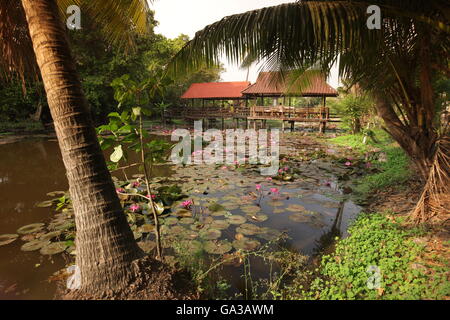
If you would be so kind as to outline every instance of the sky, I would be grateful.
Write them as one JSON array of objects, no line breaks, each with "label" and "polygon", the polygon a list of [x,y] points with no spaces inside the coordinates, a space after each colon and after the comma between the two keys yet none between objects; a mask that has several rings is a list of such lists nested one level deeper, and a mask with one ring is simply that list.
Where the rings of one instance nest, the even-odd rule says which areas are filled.
[{"label": "sky", "polygon": [[[296,2],[292,0],[193,0],[154,0],[151,6],[155,12],[155,17],[159,24],[156,28],[156,32],[160,33],[169,38],[175,38],[181,33],[186,34],[193,38],[196,32],[202,29],[206,26],[219,20],[226,16],[244,12],[265,7],[278,5],[283,3]],[[245,81],[247,76],[247,69],[241,70],[238,65],[229,64],[225,57],[221,59],[227,71],[222,74],[222,81]],[[335,88],[338,86],[337,69],[333,68],[330,79],[328,79],[328,83]],[[249,81],[255,83],[259,70],[258,66],[251,66],[249,76]]]}]

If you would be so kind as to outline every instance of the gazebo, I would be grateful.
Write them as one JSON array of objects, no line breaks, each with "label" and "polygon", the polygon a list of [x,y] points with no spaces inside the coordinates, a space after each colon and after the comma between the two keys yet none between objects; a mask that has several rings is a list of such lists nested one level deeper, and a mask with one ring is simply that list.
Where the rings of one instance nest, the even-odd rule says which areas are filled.
[{"label": "gazebo", "polygon": [[[255,106],[250,107],[250,112],[248,119],[253,121],[256,128],[256,121],[260,119],[264,127],[267,120],[281,120],[283,129],[285,121],[291,123],[291,129],[293,129],[296,122],[319,122],[320,131],[324,132],[327,122],[330,121],[329,116],[329,108],[326,107],[326,97],[336,97],[339,93],[325,81],[325,77],[318,75],[311,77],[307,86],[300,89],[290,88],[286,81],[283,81],[280,73],[276,72],[261,72],[258,77],[256,82],[241,92],[249,99],[256,100]],[[291,105],[291,97],[318,97],[322,98],[322,105],[318,107],[312,108],[308,106],[296,108]],[[270,106],[264,106],[264,98],[273,98],[273,104]],[[258,99],[262,102],[258,106]],[[282,98],[282,102],[278,101]]]}]

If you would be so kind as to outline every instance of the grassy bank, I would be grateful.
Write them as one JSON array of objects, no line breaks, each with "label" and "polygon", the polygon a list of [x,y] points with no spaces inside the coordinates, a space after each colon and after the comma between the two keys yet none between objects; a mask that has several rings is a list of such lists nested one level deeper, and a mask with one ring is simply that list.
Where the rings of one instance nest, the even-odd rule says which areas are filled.
[{"label": "grassy bank", "polygon": [[4,135],[8,133],[27,132],[27,133],[32,132],[36,132],[44,130],[44,128],[41,122],[29,120],[23,120],[25,121],[11,122],[0,122],[0,134]]},{"label": "grassy bank", "polygon": [[399,187],[410,179],[413,174],[410,161],[408,157],[402,149],[389,137],[387,133],[381,130],[375,130],[376,142],[370,138],[367,144],[363,143],[363,134],[353,135],[345,135],[327,140],[333,144],[345,147],[349,147],[361,156],[371,157],[375,149],[380,156],[370,161],[375,169],[376,173],[366,175],[359,179],[354,190],[359,197],[366,198],[367,196],[385,188],[394,186]]},{"label": "grassy bank", "polygon": [[450,288],[448,280],[448,261],[437,256],[427,257],[426,245],[420,240],[429,235],[424,230],[405,226],[402,218],[387,214],[375,213],[377,214],[362,214],[349,229],[350,236],[337,242],[336,249],[332,254],[323,256],[315,278],[309,285],[308,291],[304,289],[294,281],[292,285],[285,288],[282,296],[286,299],[443,299],[450,295]]}]

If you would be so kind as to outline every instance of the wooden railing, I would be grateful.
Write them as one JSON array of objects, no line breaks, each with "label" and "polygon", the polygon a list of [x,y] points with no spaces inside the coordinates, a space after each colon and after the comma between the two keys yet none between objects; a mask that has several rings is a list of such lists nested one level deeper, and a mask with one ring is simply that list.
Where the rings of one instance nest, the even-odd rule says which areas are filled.
[{"label": "wooden railing", "polygon": [[295,119],[316,120],[325,119],[323,120],[329,119],[330,114],[329,112],[329,108],[325,107],[300,107],[278,106],[265,107],[259,106],[250,107],[250,113],[249,118],[260,119],[277,119],[284,120]]},{"label": "wooden railing", "polygon": [[328,107],[303,107],[273,106],[268,107],[258,106],[247,107],[235,106],[229,106],[225,107],[219,106],[191,107],[180,106],[178,107],[173,107],[166,110],[165,115],[166,118],[185,118],[189,119],[218,118],[243,118],[256,119],[291,120],[299,121],[303,120],[308,121],[330,120],[330,112]]}]

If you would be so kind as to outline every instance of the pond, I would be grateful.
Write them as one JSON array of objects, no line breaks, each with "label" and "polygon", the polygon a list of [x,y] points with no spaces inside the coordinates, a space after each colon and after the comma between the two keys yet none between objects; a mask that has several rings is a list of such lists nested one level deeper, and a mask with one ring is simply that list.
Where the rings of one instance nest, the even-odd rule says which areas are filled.
[{"label": "pond", "polygon": [[[282,245],[306,255],[311,255],[325,246],[330,237],[340,234],[344,235],[349,223],[360,211],[360,207],[343,198],[331,173],[319,170],[317,163],[308,163],[300,167],[301,179],[291,182],[272,180],[258,174],[256,169],[251,167],[241,170],[232,166],[190,166],[186,167],[158,166],[155,170],[155,176],[164,176],[167,183],[181,185],[184,194],[198,206],[219,205],[221,209],[210,217],[219,228],[220,234],[209,236],[199,235],[207,242],[208,238],[233,244],[233,252],[237,247],[254,243],[262,244],[270,238],[266,236],[283,232],[290,236]],[[36,204],[49,199],[48,193],[57,190],[67,191],[68,187],[57,141],[49,138],[23,140],[12,143],[0,145],[0,234],[11,234],[24,225],[41,222],[48,223],[55,214],[55,208],[37,207]],[[74,257],[66,253],[50,255],[41,255],[39,251],[25,252],[20,250],[24,242],[20,239],[0,247],[0,299],[52,299],[56,288],[54,282],[49,282],[49,277],[72,261]],[[162,221],[173,221],[162,230],[169,239],[171,235],[170,230],[176,227],[180,230],[196,230],[187,220],[173,222],[180,204],[178,201],[171,212],[163,216]],[[229,278],[234,293],[239,294],[243,286],[239,268],[227,267],[222,270],[223,278]],[[256,263],[253,268],[256,276],[264,277],[267,270],[262,264]],[[239,241],[238,234],[244,234],[245,241]],[[118,181],[124,179],[123,175],[117,174]],[[128,176],[138,172],[128,171]],[[276,192],[269,191],[275,188]]]}]

